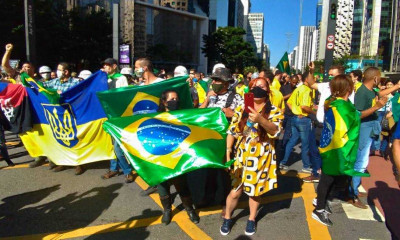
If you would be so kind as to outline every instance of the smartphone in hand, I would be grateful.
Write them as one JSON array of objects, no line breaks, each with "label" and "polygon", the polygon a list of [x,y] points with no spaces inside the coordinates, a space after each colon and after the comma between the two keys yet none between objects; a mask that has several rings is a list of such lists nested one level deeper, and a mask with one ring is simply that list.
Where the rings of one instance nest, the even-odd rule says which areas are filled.
[{"label": "smartphone in hand", "polygon": [[251,92],[247,92],[249,93],[245,93],[244,96],[245,112],[250,113],[249,107],[253,108],[254,110],[254,94]]}]

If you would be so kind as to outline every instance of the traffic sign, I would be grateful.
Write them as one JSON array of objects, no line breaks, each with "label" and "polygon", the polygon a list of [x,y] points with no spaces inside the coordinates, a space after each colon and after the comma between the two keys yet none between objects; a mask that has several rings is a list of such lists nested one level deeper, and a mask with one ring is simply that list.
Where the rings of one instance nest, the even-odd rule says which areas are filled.
[{"label": "traffic sign", "polygon": [[332,50],[334,47],[334,43],[330,42],[329,43],[328,42],[326,46],[328,50]]},{"label": "traffic sign", "polygon": [[335,38],[334,35],[328,35],[327,40],[329,42],[334,42]]}]

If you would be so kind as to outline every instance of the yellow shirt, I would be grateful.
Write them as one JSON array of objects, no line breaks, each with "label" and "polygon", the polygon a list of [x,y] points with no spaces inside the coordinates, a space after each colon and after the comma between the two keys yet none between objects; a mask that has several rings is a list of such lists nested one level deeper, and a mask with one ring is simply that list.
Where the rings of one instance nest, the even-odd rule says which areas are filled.
[{"label": "yellow shirt", "polygon": [[304,112],[301,107],[303,106],[312,107],[313,103],[313,99],[312,94],[313,96],[312,90],[307,86],[304,84],[294,90],[291,96],[288,100],[288,104],[290,104],[291,105],[293,114],[297,115],[308,116],[308,113]]},{"label": "yellow shirt", "polygon": [[270,97],[271,104],[280,109],[283,110],[285,109],[285,103],[283,99],[283,96],[281,92],[275,89],[271,88],[269,97]]},{"label": "yellow shirt", "polygon": [[195,83],[194,86],[197,91],[199,99],[199,104],[201,104],[205,101],[207,93],[205,91],[199,83]]},{"label": "yellow shirt", "polygon": [[271,88],[276,90],[280,91],[281,85],[278,79],[274,78],[271,85]]},{"label": "yellow shirt", "polygon": [[355,85],[355,91],[356,93],[361,86],[363,84],[361,82],[357,82]]},{"label": "yellow shirt", "polygon": [[244,91],[246,87],[247,86],[243,84],[241,87],[237,86],[236,87],[236,94],[237,92],[240,96],[241,95],[242,98],[244,98]]}]

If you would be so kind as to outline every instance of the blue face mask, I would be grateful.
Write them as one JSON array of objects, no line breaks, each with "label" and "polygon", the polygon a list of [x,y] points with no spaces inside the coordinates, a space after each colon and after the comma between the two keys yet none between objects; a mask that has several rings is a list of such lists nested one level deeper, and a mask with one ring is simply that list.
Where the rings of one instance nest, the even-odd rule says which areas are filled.
[{"label": "blue face mask", "polygon": [[198,79],[197,78],[193,78],[192,80],[194,83],[198,82]]}]

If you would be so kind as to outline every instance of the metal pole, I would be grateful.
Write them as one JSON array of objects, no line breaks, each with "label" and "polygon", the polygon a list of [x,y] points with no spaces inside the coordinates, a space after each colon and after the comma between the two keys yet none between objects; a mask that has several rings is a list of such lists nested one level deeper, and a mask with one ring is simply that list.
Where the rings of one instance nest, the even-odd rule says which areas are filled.
[{"label": "metal pole", "polygon": [[336,30],[336,24],[337,12],[335,12],[335,17],[333,20],[331,15],[332,13],[332,6],[335,6],[337,11],[338,7],[338,1],[336,0],[330,0],[329,3],[328,25],[327,30],[327,34],[326,36],[322,36],[320,37],[325,37],[327,39],[327,43],[325,47],[326,49],[325,55],[324,74],[324,82],[325,82],[329,81],[328,76],[329,78],[329,69],[333,64],[333,58],[335,45],[334,42],[336,41],[329,43],[328,38],[330,36],[335,36]]},{"label": "metal pole", "polygon": [[25,31],[26,51],[27,61],[29,61],[35,63],[36,59],[36,49],[35,44],[36,46],[35,30],[34,11],[34,7],[33,0],[24,0],[24,5],[25,25]]},{"label": "metal pole", "polygon": [[113,3],[113,9],[112,7],[113,15],[113,58],[119,61],[119,3]]}]

